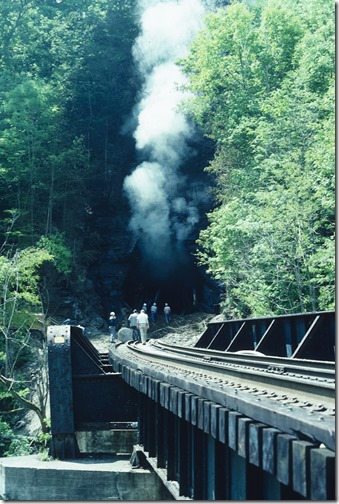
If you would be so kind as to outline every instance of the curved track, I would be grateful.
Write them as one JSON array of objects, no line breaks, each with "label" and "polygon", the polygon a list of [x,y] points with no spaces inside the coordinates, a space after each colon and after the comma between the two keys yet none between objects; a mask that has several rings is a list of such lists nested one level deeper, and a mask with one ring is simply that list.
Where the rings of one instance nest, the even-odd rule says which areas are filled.
[{"label": "curved track", "polygon": [[246,391],[256,395],[264,395],[287,405],[292,404],[301,406],[309,411],[326,413],[326,415],[334,415],[335,409],[335,364],[331,362],[292,359],[279,357],[269,357],[255,353],[237,353],[225,352],[196,348],[180,347],[163,343],[158,340],[149,340],[147,345],[131,342],[127,344],[128,350],[144,360],[154,363],[159,363],[192,373],[197,373],[205,382],[221,388],[229,387]]}]

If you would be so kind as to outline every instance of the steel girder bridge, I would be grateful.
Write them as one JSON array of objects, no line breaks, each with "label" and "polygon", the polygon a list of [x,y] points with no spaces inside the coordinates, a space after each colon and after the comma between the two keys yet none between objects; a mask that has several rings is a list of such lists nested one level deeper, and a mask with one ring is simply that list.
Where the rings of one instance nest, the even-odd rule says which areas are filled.
[{"label": "steel girder bridge", "polygon": [[138,429],[138,442],[131,457],[131,465],[149,467],[158,473],[173,499],[214,500],[333,500],[335,495],[335,318],[334,311],[286,316],[209,323],[194,349],[163,344],[160,340],[149,340],[147,346],[132,342],[112,346],[107,354],[100,354],[76,326],[52,326],[48,328],[48,336],[52,437],[51,454],[60,458],[73,458],[87,455],[79,452],[76,435],[84,423],[94,429],[111,428],[113,423],[136,424]]}]

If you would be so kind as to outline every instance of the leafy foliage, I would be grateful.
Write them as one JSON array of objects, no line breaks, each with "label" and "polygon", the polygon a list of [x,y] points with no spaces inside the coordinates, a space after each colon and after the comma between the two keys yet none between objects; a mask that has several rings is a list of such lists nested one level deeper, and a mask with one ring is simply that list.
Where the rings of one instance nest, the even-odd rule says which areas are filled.
[{"label": "leafy foliage", "polygon": [[[137,87],[130,51],[137,30],[134,18],[136,0],[75,0],[71,2],[57,2],[53,0],[1,0],[0,6],[0,279],[2,288],[0,302],[0,387],[6,397],[4,411],[29,408],[38,414],[44,435],[47,435],[45,394],[39,397],[37,392],[42,390],[39,381],[46,383],[43,341],[39,346],[32,335],[38,330],[44,331],[49,315],[55,315],[61,299],[70,291],[75,290],[88,264],[86,235],[94,232],[88,229],[93,207],[99,198],[108,202],[120,195],[117,181],[123,176],[122,169],[128,156],[129,142],[120,132],[125,116],[132,108]],[[1,454],[18,454],[47,442],[29,440],[26,449],[25,440],[17,438],[10,432],[16,418],[14,414],[5,414],[8,425],[6,446],[1,447]],[[41,366],[39,373],[29,374],[37,363]],[[91,258],[96,256],[97,250],[92,242]],[[30,383],[30,394],[24,394],[26,383]]]},{"label": "leafy foliage", "polygon": [[57,270],[61,273],[66,275],[72,272],[72,253],[70,249],[65,245],[65,235],[60,233],[56,233],[48,236],[42,236],[38,243],[39,249],[47,251],[53,257],[52,261],[55,265]]},{"label": "leafy foliage", "polygon": [[189,56],[180,63],[188,78],[192,98],[183,106],[216,143],[217,152],[208,169],[217,177],[216,199],[218,206],[209,216],[209,227],[200,233],[198,257],[212,275],[224,284],[225,292],[224,311],[231,316],[263,315],[334,309],[334,164],[334,27],[333,6],[328,2],[262,0],[254,3],[236,1],[208,17],[206,27],[196,38]]}]

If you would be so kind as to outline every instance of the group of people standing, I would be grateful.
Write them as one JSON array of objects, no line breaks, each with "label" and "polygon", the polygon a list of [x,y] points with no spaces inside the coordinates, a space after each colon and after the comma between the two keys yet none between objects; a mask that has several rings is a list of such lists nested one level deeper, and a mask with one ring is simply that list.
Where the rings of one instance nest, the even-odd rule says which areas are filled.
[{"label": "group of people standing", "polygon": [[[139,314],[135,308],[132,313],[129,315],[128,320],[130,329],[132,329],[133,333],[133,338],[136,342],[141,340],[142,344],[146,344],[147,332],[149,328],[149,318],[147,313],[148,309],[146,303],[144,303]],[[117,318],[115,312],[111,312],[108,323],[110,333],[111,337],[111,342],[114,342],[116,336],[117,322]],[[157,303],[153,303],[150,309],[150,319],[153,324],[155,324],[156,319],[158,311]],[[167,302],[165,304],[163,312],[164,312],[165,320],[167,324],[171,321],[171,309]]]}]

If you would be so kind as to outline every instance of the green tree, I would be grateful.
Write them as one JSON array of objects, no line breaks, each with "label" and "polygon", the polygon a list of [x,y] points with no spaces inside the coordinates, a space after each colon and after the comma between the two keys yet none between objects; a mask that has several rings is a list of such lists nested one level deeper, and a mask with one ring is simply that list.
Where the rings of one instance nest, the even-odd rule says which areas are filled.
[{"label": "green tree", "polygon": [[[0,277],[2,286],[0,312],[0,351],[1,357],[0,382],[4,390],[23,406],[32,410],[38,415],[43,432],[46,432],[47,426],[45,421],[46,417],[47,395],[46,385],[47,381],[46,364],[42,365],[46,357],[46,352],[41,348],[36,347],[32,341],[32,329],[41,315],[42,307],[39,291],[40,278],[39,271],[44,262],[53,260],[52,255],[44,249],[31,247],[16,252],[12,257],[0,256]],[[27,382],[31,381],[26,378],[22,380],[20,376],[23,365],[30,359],[33,353],[38,372],[32,381],[30,395],[40,381],[40,390],[45,389],[45,394],[39,394],[35,397],[28,397]],[[37,397],[39,404],[35,404]]]},{"label": "green tree", "polygon": [[[334,207],[334,123],[333,46],[334,28],[333,7],[327,2],[279,2],[275,0],[262,0],[255,3],[234,1],[232,5],[208,17],[206,27],[193,43],[191,55],[180,63],[189,78],[188,88],[193,97],[183,106],[216,143],[216,154],[208,169],[216,176],[216,208],[209,216],[209,227],[200,234],[198,257],[212,275],[225,285],[224,311],[230,315],[266,315],[279,313],[333,309],[334,297]],[[314,62],[313,49],[316,43],[318,59]]]},{"label": "green tree", "polygon": [[56,231],[65,232],[70,240],[76,243],[81,255],[83,235],[86,221],[98,199],[104,196],[111,205],[121,198],[121,186],[126,165],[130,162],[133,143],[121,130],[126,117],[132,108],[138,85],[131,55],[131,50],[137,31],[135,20],[136,1],[82,0],[68,2],[17,0],[3,0],[0,11],[8,22],[0,34],[0,44],[7,48],[0,59],[0,178],[1,182],[0,227],[8,231],[8,211],[16,215],[11,228],[11,237],[22,246],[34,244],[41,234],[47,235]]},{"label": "green tree", "polygon": [[[32,244],[41,233],[49,234],[54,226],[63,224],[67,218],[65,214],[72,205],[66,207],[66,203],[73,194],[75,183],[78,191],[83,185],[82,178],[88,166],[88,160],[80,139],[72,141],[63,134],[64,121],[61,105],[57,97],[57,90],[39,80],[27,79],[9,92],[3,107],[3,129],[0,139],[0,160],[3,180],[9,182],[3,199],[4,211],[15,201],[21,217],[19,223]],[[55,206],[58,206],[58,215],[54,215]]]}]

